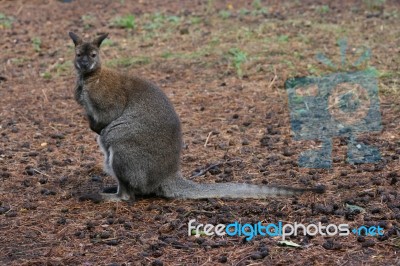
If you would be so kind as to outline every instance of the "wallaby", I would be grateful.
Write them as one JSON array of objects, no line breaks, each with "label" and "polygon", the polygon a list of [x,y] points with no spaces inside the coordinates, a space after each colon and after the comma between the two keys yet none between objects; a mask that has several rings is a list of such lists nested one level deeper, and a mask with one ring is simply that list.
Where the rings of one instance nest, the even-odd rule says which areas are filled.
[{"label": "wallaby", "polygon": [[187,180],[182,177],[179,164],[182,145],[181,127],[179,119],[172,105],[166,95],[154,84],[144,79],[135,77],[105,68],[101,64],[99,49],[101,44],[108,34],[103,34],[87,43],[74,33],[70,31],[69,35],[75,44],[75,56],[74,65],[77,71],[77,83],[75,91],[75,99],[85,109],[91,130],[98,134],[97,141],[105,157],[104,166],[106,172],[117,179],[118,187],[115,193],[99,193],[101,199],[107,201],[134,201],[136,195],[146,195],[153,194],[168,198],[184,198],[188,199],[211,198],[263,198],[271,196],[286,196],[298,194],[308,191],[322,193],[324,188],[306,188],[274,187],[232,183],[202,184]]}]

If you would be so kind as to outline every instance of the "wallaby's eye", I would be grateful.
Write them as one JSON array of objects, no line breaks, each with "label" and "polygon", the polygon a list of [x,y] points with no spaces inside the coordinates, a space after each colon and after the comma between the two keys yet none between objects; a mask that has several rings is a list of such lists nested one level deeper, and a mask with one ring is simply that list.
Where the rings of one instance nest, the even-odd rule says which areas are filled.
[{"label": "wallaby's eye", "polygon": [[81,55],[79,52],[77,54],[76,52],[76,56],[79,58]]},{"label": "wallaby's eye", "polygon": [[98,55],[96,54],[98,53],[94,52],[92,54],[91,52],[91,57],[94,58]]}]

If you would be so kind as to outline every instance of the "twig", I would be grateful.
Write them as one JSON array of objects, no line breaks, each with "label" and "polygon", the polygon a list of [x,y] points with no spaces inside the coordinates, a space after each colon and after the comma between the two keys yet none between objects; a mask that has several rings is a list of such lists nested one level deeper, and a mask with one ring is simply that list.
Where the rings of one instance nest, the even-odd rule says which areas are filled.
[{"label": "twig", "polygon": [[189,216],[191,214],[204,214],[215,215],[215,212],[205,211],[192,210],[188,212],[183,215],[185,217]]},{"label": "twig", "polygon": [[21,12],[23,10],[24,6],[22,3],[21,5],[17,11],[16,13],[17,17]]},{"label": "twig", "polygon": [[33,170],[38,173],[43,175],[47,177],[51,177],[50,176],[34,168]]},{"label": "twig", "polygon": [[197,177],[203,175],[208,171],[213,168],[217,166],[221,166],[219,165],[223,164],[223,162],[219,162],[214,164],[213,164],[197,173],[196,174],[191,176],[190,178]]},{"label": "twig", "polygon": [[236,263],[234,264],[235,266],[240,265],[240,263],[250,258],[252,256],[248,255],[244,257]]},{"label": "twig", "polygon": [[206,147],[210,138],[212,134],[212,132],[209,132],[209,133],[205,142],[204,147]]},{"label": "twig", "polygon": [[242,162],[242,160],[238,159],[236,160],[230,160],[222,162],[219,162],[212,164],[206,168],[205,168],[199,172],[191,176],[190,177],[190,178],[197,177],[203,175],[208,171],[213,168],[217,166],[219,166],[223,164],[227,163]]},{"label": "twig", "polygon": [[46,102],[49,102],[48,98],[44,89],[42,89],[42,92],[44,95]]},{"label": "twig", "polygon": [[268,87],[268,89],[271,89],[277,78],[276,71],[275,67],[274,69],[274,76]]}]

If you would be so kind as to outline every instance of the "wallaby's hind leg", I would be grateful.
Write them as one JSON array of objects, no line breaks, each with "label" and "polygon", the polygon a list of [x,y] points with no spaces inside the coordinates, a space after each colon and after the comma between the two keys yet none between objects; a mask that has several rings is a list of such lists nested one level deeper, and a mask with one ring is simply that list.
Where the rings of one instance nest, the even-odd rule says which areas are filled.
[{"label": "wallaby's hind leg", "polygon": [[108,148],[104,146],[102,140],[101,141],[101,136],[97,136],[97,141],[100,148],[104,156],[104,161],[103,168],[106,173],[116,178],[115,174],[112,167],[113,153],[111,147]]},{"label": "wallaby's hind leg", "polygon": [[110,189],[106,189],[101,192],[100,195],[103,201],[117,202],[122,201],[129,201],[131,202],[135,200],[134,195],[128,189],[119,179],[116,175],[113,166],[114,152],[112,147],[106,148],[101,141],[101,137],[100,136],[96,139],[103,153],[105,158],[104,163],[104,171],[115,178],[118,182],[118,187],[117,185],[115,194],[115,187],[111,187]]}]

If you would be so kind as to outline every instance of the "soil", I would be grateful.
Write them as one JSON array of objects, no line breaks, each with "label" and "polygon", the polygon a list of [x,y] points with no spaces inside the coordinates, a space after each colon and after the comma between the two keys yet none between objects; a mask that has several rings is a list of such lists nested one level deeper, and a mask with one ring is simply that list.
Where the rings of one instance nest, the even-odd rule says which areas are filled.
[{"label": "soil", "polygon": [[[44,1],[0,1],[0,238],[0,265],[346,265],[398,265],[400,261],[400,110],[399,106],[400,42],[400,6],[398,1],[284,1]],[[74,100],[73,44],[67,34],[72,30],[88,38],[103,32],[110,32],[110,40],[102,46],[102,59],[107,66],[149,79],[159,85],[172,101],[181,119],[185,146],[182,156],[182,173],[195,182],[235,182],[302,187],[326,186],[325,194],[306,193],[300,196],[254,200],[220,199],[194,200],[170,200],[154,197],[138,198],[135,203],[99,203],[78,200],[82,194],[97,191],[115,183],[102,170],[102,156],[82,110]],[[370,67],[377,69],[383,131],[361,133],[357,140],[380,149],[382,159],[379,163],[351,164],[346,162],[346,137],[333,138],[333,164],[331,169],[311,169],[298,167],[298,158],[301,152],[319,146],[319,141],[294,140],[290,125],[288,98],[283,83],[290,77],[315,75],[320,76],[335,71],[316,61],[315,55],[321,51],[336,63],[340,63],[340,52],[336,42],[342,37],[348,37],[348,62],[354,62],[359,56],[358,47],[369,47],[372,52],[371,59],[358,67],[342,66],[338,71],[352,71]],[[287,239],[300,246],[296,247],[282,245],[280,237],[257,236],[248,242],[244,237],[188,236],[188,222],[192,219],[204,224],[255,223],[262,221],[266,223],[349,224],[350,228],[380,226],[385,233],[381,236],[303,236],[292,236]],[[133,28],[129,27],[130,20],[116,22],[116,17],[134,14]]]}]

